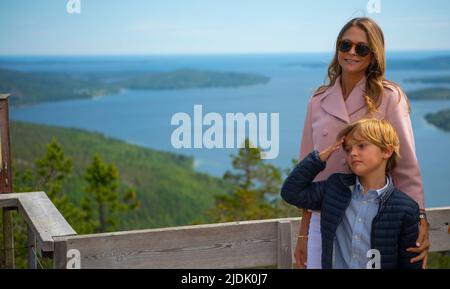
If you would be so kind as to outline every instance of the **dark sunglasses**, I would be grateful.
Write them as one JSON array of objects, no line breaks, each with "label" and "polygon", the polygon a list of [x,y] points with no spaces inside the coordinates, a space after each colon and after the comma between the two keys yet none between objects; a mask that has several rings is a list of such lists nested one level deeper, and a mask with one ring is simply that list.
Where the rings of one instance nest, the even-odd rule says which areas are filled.
[{"label": "dark sunglasses", "polygon": [[355,44],[355,51],[358,56],[363,57],[367,56],[371,51],[371,48],[367,45],[363,43],[358,43],[356,44],[349,40],[341,40],[338,45],[338,47],[339,51],[344,52],[349,52]]}]

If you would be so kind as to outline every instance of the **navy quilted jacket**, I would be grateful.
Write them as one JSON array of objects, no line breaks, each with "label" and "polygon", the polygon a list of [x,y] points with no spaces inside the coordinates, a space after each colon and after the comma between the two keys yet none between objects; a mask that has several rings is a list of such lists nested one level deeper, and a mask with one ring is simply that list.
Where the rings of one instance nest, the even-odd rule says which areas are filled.
[{"label": "navy quilted jacket", "polygon": [[[321,211],[322,259],[322,268],[330,270],[333,266],[333,247],[336,231],[350,203],[352,193],[357,177],[353,174],[333,174],[326,181],[318,182],[313,182],[316,175],[325,168],[326,164],[316,157],[314,151],[298,164],[286,179],[281,190],[281,196],[287,202],[298,207]],[[408,196],[394,187],[391,182],[386,192],[381,197],[379,210],[372,223],[371,234],[371,248],[379,250],[381,259],[381,269],[404,268],[415,268],[419,270],[422,266],[422,262],[410,263],[410,259],[418,255],[405,250],[410,247],[414,247],[418,235],[419,209],[417,203]]]}]

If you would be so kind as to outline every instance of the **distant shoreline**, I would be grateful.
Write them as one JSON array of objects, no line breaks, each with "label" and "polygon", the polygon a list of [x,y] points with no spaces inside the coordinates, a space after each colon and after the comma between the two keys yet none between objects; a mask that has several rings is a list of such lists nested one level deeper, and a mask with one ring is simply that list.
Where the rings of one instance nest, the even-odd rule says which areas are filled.
[{"label": "distant shoreline", "polygon": [[450,132],[450,109],[445,109],[447,110],[442,110],[435,113],[429,113],[425,115],[425,119],[431,124],[444,131],[449,132]]},{"label": "distant shoreline", "polygon": [[0,68],[0,92],[11,94],[10,99],[11,106],[20,107],[46,102],[53,102],[80,99],[87,99],[119,93],[125,89],[144,90],[171,90],[195,88],[215,88],[248,86],[268,83],[270,78],[261,74],[192,69],[179,69],[168,72],[74,72],[25,72]]},{"label": "distant shoreline", "polygon": [[[313,54],[333,54],[334,51],[325,50],[321,51],[313,50],[315,51],[280,51],[260,52],[256,51],[236,52],[206,52],[184,53],[159,53],[137,54],[34,54],[18,54],[10,55],[0,54],[0,60],[3,58],[68,58],[85,58],[102,57],[107,58],[130,57],[181,57],[185,56],[189,57],[196,56],[237,56],[260,55],[280,55]],[[439,54],[446,55],[450,54],[450,49],[437,49],[435,50],[387,50],[386,52],[388,56],[395,54],[405,55],[406,54],[416,54],[414,55],[422,54],[427,56]]]},{"label": "distant shoreline", "polygon": [[449,88],[441,87],[437,87],[433,88],[428,88],[411,91],[407,92],[407,95],[409,99],[414,100],[423,100],[427,101],[442,100],[450,100],[450,90]]}]

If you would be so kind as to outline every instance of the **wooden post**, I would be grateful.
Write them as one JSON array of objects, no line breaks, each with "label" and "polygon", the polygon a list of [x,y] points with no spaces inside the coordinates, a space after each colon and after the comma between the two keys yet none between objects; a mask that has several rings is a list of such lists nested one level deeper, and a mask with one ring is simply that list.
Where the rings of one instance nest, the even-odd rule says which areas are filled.
[{"label": "wooden post", "polygon": [[37,254],[36,238],[30,225],[27,226],[28,234],[28,257],[27,255],[28,263],[28,269],[37,269],[37,258],[35,254],[36,252]]},{"label": "wooden post", "polygon": [[[12,185],[10,144],[9,129],[8,94],[0,94],[0,193],[12,193],[13,190]],[[4,254],[5,258],[4,263],[6,268],[14,268],[14,248],[13,227],[12,212],[7,208],[3,208],[3,220]]]},{"label": "wooden post", "polygon": [[280,221],[278,222],[277,257],[277,263],[278,269],[292,269],[292,255],[291,232],[291,221]]}]

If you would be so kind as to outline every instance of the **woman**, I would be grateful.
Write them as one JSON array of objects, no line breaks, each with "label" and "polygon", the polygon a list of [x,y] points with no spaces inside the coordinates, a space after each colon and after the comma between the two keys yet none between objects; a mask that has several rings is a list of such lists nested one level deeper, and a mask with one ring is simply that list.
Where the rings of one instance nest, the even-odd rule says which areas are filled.
[{"label": "woman", "polygon": [[[422,181],[416,156],[414,140],[409,114],[410,110],[408,99],[399,86],[385,79],[385,72],[386,62],[385,58],[384,35],[379,26],[371,18],[355,18],[348,22],[341,30],[337,38],[335,55],[328,69],[329,84],[319,87],[310,100],[302,136],[300,154],[300,160],[314,149],[321,151],[334,143],[336,139],[336,135],[346,124],[369,116],[390,121],[396,129],[400,139],[401,155],[397,168],[393,172],[393,181],[398,188],[411,196],[419,205],[421,212],[425,212]],[[298,267],[312,269],[321,267],[320,212],[310,212],[304,209],[295,254],[296,262]],[[422,260],[425,268],[429,245],[428,234],[428,224],[424,214],[421,215],[417,248],[409,248],[408,251],[420,253],[412,262]],[[317,176],[315,181],[324,180],[334,173],[350,173],[342,150],[337,152],[328,160],[326,169]]]}]

